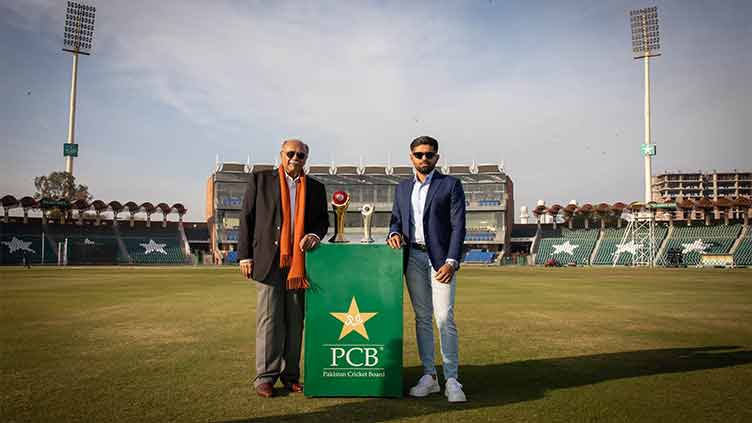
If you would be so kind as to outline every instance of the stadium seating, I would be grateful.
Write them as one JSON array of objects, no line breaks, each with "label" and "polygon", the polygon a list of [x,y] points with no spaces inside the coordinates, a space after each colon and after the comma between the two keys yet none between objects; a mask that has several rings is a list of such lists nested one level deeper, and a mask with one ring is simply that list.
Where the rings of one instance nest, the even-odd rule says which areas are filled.
[{"label": "stadium seating", "polygon": [[560,263],[575,263],[579,265],[584,265],[589,263],[590,256],[597,240],[599,231],[598,229],[579,229],[571,230],[567,228],[557,228],[556,230],[552,229],[541,230],[541,238],[538,247],[538,251],[536,255],[536,264],[545,264],[549,259],[553,259]]},{"label": "stadium seating", "polygon": [[162,228],[161,224],[153,224],[150,228],[146,228],[143,222],[139,222],[132,228],[126,224],[119,225],[119,233],[127,252],[128,257],[121,257],[121,262],[125,261],[137,264],[182,264],[187,260],[182,247],[182,241],[178,225],[173,222],[168,223],[167,228]]},{"label": "stadium seating", "polygon": [[752,231],[748,229],[745,237],[741,239],[740,243],[737,248],[734,254],[734,261],[735,265],[746,266],[752,266]]},{"label": "stadium seating", "polygon": [[474,249],[470,249],[466,254],[463,260],[464,263],[479,264],[489,264],[493,263],[496,255],[496,253]]},{"label": "stadium seating", "polygon": [[[5,265],[19,265],[23,263],[24,255],[28,255],[29,259],[32,264],[47,263],[57,261],[57,250],[53,240],[49,238],[48,234],[44,233],[45,239],[43,243],[42,238],[44,229],[40,223],[33,223],[25,224],[8,222],[10,223],[0,223],[0,264]],[[44,243],[44,253],[42,247]]]},{"label": "stadium seating", "polygon": [[707,226],[703,225],[685,226],[675,226],[672,235],[667,241],[664,251],[672,249],[677,249],[682,251],[683,263],[689,265],[695,265],[700,263],[700,253],[728,253],[743,227],[739,224],[733,225],[723,225]]},{"label": "stadium seating", "polygon": [[59,243],[64,243],[67,239],[67,262],[72,265],[91,264],[110,264],[115,263],[120,255],[120,249],[111,224],[106,224],[95,226],[90,221],[82,225],[72,224],[47,224],[47,229],[52,239]]},{"label": "stadium seating", "polygon": [[[603,232],[603,236],[592,263],[594,265],[612,265],[614,257],[622,241],[624,235],[626,231],[625,227],[620,229],[614,228],[606,228]],[[657,252],[667,233],[667,228],[661,225],[657,225],[655,235],[655,243],[654,247]],[[630,265],[633,259],[632,252],[628,247],[620,252],[617,264],[622,265]],[[636,248],[647,248],[648,243],[644,242]],[[631,240],[625,244],[629,245]]]},{"label": "stadium seating", "polygon": [[501,205],[501,201],[497,199],[485,199],[481,200],[476,201],[478,202],[467,204],[470,205],[476,205],[484,207],[493,206],[499,206]]},{"label": "stadium seating", "polygon": [[465,241],[491,241],[495,240],[496,236],[496,232],[489,230],[485,228],[467,228],[466,232]]},{"label": "stadium seating", "polygon": [[[58,245],[62,246],[67,242],[67,261],[68,265],[130,263],[145,264],[160,264],[185,263],[186,259],[182,246],[182,239],[178,224],[171,221],[165,229],[160,223],[155,223],[149,228],[142,222],[136,222],[132,229],[126,222],[114,227],[111,221],[96,225],[87,220],[81,225],[70,223],[61,224],[51,221],[43,225],[39,219],[25,224],[17,222],[0,223],[0,264],[22,265],[24,254],[28,254],[32,264],[47,263],[57,263]],[[44,254],[42,254],[42,234],[44,234]]]}]

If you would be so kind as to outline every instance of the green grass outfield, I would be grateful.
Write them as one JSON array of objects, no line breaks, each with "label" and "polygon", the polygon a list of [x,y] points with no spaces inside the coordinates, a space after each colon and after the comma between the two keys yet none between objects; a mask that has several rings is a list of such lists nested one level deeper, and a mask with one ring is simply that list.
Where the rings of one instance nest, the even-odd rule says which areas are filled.
[{"label": "green grass outfield", "polygon": [[[38,268],[0,268],[0,421],[5,422],[188,422],[299,421],[314,422],[384,421],[635,422],[752,422],[752,270],[662,270],[562,268],[464,268],[459,275],[456,313],[460,336],[460,377],[470,402],[451,406],[439,395],[424,399],[306,398],[298,394],[262,400],[253,394],[255,287],[232,268]],[[405,387],[420,376],[410,306],[405,306]]]}]

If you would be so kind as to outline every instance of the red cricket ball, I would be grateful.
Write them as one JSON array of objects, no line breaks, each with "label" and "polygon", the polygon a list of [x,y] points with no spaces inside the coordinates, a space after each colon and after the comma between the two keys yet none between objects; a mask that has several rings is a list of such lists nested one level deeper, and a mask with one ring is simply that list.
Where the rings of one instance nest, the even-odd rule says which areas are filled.
[{"label": "red cricket ball", "polygon": [[333,193],[332,200],[332,204],[337,205],[335,206],[340,206],[344,205],[347,201],[349,197],[349,195],[344,191],[338,191]]}]

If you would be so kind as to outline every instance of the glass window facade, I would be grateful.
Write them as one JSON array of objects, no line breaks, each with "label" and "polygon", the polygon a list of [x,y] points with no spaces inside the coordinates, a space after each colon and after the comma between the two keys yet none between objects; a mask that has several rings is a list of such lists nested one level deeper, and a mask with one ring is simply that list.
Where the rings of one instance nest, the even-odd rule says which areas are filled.
[{"label": "glass window facade", "polygon": [[[465,243],[503,243],[508,237],[505,220],[512,218],[514,212],[511,180],[503,173],[482,172],[454,174],[462,182],[466,197],[467,214],[466,223],[468,233]],[[369,203],[374,205],[376,209],[372,219],[373,232],[382,234],[388,231],[397,182],[411,175],[363,174],[328,174],[328,166],[321,174],[313,173],[309,175],[324,184],[326,189],[330,223],[330,235],[334,230],[334,214],[329,203],[334,192],[345,191],[349,193],[351,200],[345,219],[345,226],[350,234],[362,231],[363,219],[360,210],[363,204]],[[214,174],[214,186],[212,203],[214,237],[217,246],[237,243],[240,212],[249,174],[230,172],[219,172]]]},{"label": "glass window facade", "polygon": [[217,245],[222,244],[236,244],[239,239],[240,213],[244,194],[247,187],[247,182],[248,174],[243,174],[219,173],[215,175],[214,189],[213,190],[214,198],[210,200],[214,210],[213,217],[212,227],[214,231],[214,239]]}]

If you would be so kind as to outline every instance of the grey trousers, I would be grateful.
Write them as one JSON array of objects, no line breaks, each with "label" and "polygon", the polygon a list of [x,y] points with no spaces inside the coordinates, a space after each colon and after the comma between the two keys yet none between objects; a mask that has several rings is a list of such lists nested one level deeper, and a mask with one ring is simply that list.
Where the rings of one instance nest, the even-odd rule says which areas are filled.
[{"label": "grey trousers", "polygon": [[258,294],[256,316],[256,376],[254,380],[254,386],[264,383],[270,383],[274,385],[279,378],[284,383],[298,382],[300,377],[300,362],[303,331],[305,290],[288,290],[284,288],[284,282],[272,284],[257,283]]}]

